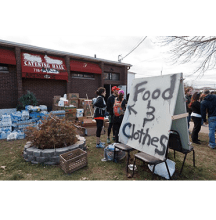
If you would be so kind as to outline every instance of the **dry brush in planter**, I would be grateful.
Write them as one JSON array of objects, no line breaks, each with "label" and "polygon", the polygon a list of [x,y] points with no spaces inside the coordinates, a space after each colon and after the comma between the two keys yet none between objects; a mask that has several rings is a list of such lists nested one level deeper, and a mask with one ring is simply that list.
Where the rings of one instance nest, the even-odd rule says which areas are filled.
[{"label": "dry brush in planter", "polygon": [[78,135],[75,127],[71,122],[64,119],[59,119],[57,116],[50,115],[43,120],[41,124],[37,128],[33,127],[27,127],[25,132],[26,136],[27,142],[24,148],[23,156],[25,160],[30,162],[34,164],[42,163],[48,165],[55,165],[59,164],[60,160],[60,155],[69,151],[79,148],[84,149],[86,142],[85,138]]}]

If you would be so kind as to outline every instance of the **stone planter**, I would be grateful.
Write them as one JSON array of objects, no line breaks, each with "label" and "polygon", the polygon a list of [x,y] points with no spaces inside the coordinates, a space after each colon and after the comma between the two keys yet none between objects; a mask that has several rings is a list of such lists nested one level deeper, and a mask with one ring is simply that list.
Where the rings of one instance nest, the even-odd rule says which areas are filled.
[{"label": "stone planter", "polygon": [[57,165],[60,163],[60,159],[59,155],[78,148],[85,150],[86,139],[85,138],[78,135],[77,134],[78,141],[74,144],[67,147],[62,148],[50,149],[39,149],[33,146],[31,146],[31,142],[27,142],[25,146],[24,147],[23,156],[25,160],[34,164],[37,164],[42,163],[46,165]]}]

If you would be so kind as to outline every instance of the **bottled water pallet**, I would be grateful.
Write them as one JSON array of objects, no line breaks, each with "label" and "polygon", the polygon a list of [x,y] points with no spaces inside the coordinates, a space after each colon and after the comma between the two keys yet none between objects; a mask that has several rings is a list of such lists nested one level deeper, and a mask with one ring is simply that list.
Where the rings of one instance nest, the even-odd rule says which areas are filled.
[{"label": "bottled water pallet", "polygon": [[15,113],[17,111],[16,108],[11,108],[9,109],[0,109],[0,118],[1,118],[3,114],[8,114]]}]

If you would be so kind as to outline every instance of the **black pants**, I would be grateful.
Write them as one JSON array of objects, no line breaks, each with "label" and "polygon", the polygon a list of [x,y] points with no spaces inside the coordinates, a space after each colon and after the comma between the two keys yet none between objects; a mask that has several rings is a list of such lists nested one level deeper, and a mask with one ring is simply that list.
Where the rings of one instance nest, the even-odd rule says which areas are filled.
[{"label": "black pants", "polygon": [[119,138],[118,138],[120,126],[121,126],[121,123],[115,123],[114,122],[113,127],[115,134],[115,142],[118,143],[119,143]]},{"label": "black pants", "polygon": [[115,134],[115,142],[118,143],[119,143],[119,137],[118,139],[119,132],[121,125],[121,124],[123,120],[123,115],[119,116],[114,116],[113,119],[113,124],[114,122],[113,127]]},{"label": "black pants", "polygon": [[101,136],[101,132],[103,127],[103,122],[105,121],[96,119],[97,130],[96,131],[96,137],[100,137]]},{"label": "black pants", "polygon": [[113,137],[115,137],[114,125],[113,120],[113,115],[109,115],[109,121],[108,134],[108,138],[110,136],[111,130],[112,128],[113,130]]},{"label": "black pants", "polygon": [[201,118],[192,116],[193,117],[191,117],[194,123],[194,127],[191,135],[192,141],[193,142],[197,142],[198,140],[198,134],[201,128],[201,123],[202,119]]}]

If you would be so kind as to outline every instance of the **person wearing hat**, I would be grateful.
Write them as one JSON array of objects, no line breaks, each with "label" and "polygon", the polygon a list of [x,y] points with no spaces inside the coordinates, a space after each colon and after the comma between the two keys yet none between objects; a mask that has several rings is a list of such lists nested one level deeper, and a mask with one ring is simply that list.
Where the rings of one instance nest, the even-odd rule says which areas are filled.
[{"label": "person wearing hat", "polygon": [[114,112],[113,121],[113,126],[115,133],[115,142],[118,143],[119,143],[119,137],[118,139],[119,131],[120,127],[123,119],[125,110],[126,110],[127,101],[128,100],[124,99],[124,92],[123,90],[119,90],[118,95],[115,99],[115,101],[113,107],[113,114]]},{"label": "person wearing hat", "polygon": [[118,95],[118,91],[120,90],[117,86],[113,86],[111,90],[112,92],[112,94],[108,97],[107,104],[107,111],[109,114],[109,123],[108,132],[107,143],[109,144],[111,143],[110,138],[111,129],[113,128],[113,140],[115,140],[115,133],[113,125],[113,107],[115,100],[115,99]]}]

